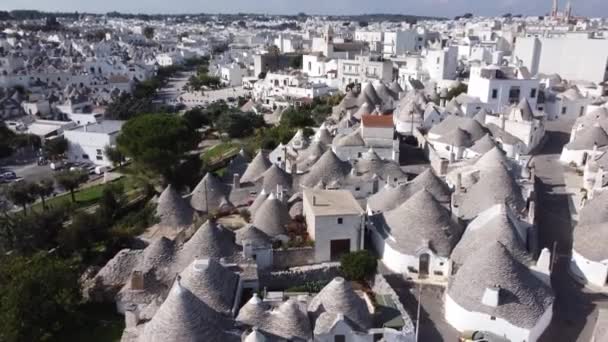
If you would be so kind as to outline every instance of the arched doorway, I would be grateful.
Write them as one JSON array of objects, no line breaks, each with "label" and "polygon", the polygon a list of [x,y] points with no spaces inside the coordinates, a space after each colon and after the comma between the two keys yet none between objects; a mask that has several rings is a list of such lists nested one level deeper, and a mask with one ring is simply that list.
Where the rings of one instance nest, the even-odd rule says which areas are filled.
[{"label": "arched doorway", "polygon": [[424,253],[419,256],[419,278],[426,278],[429,276],[430,256],[428,253]]}]

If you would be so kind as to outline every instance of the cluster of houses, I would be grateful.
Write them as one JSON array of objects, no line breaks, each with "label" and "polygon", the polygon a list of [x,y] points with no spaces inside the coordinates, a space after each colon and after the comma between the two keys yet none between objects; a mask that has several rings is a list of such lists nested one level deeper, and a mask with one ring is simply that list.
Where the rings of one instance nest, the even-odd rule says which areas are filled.
[{"label": "cluster of houses", "polygon": [[[114,144],[124,122],[106,119],[104,106],[153,76],[160,67],[178,65],[195,56],[209,56],[209,74],[219,76],[223,86],[248,89],[250,97],[240,110],[264,115],[269,122],[278,121],[285,110],[337,94],[343,95],[323,124],[313,130],[299,130],[290,141],[271,150],[240,151],[220,173],[207,172],[194,189],[179,189],[168,183],[155,200],[158,222],[141,237],[141,247],[123,250],[83,282],[87,299],[114,302],[126,321],[122,342],[187,341],[417,341],[414,314],[404,309],[400,298],[381,273],[396,275],[406,282],[442,287],[443,319],[458,332],[486,331],[512,341],[536,342],[551,322],[556,298],[550,280],[555,255],[538,244],[536,170],[531,157],[545,144],[547,125],[572,123],[570,138],[558,159],[580,179],[580,196],[569,273],[592,290],[605,292],[608,287],[608,256],[602,246],[608,239],[608,105],[606,95],[608,55],[607,21],[582,18],[574,23],[571,7],[562,14],[555,8],[547,18],[467,18],[416,23],[372,22],[367,26],[312,16],[296,24],[291,18],[256,18],[231,24],[214,16],[204,25],[189,17],[182,22],[94,17],[75,23],[84,34],[28,32],[7,29],[0,33],[0,116],[12,129],[50,139],[61,135],[69,141],[68,159],[110,165],[103,149]],[[341,256],[366,249],[377,256],[382,271],[364,283],[345,280],[337,271]],[[416,173],[406,166],[416,152],[427,162]],[[85,35],[101,28],[109,28],[100,41],[92,42]],[[294,290],[295,285],[323,284],[316,289]],[[153,38],[144,35],[147,25],[156,28]]]}]

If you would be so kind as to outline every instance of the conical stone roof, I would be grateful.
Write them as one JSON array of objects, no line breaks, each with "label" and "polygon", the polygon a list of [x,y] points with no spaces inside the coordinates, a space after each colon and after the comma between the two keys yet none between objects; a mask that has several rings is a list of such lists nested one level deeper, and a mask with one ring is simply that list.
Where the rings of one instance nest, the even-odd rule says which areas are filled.
[{"label": "conical stone roof", "polygon": [[206,212],[210,212],[219,208],[223,201],[226,200],[229,194],[229,188],[225,185],[216,177],[212,173],[208,172],[198,184],[193,191],[190,201],[191,206],[197,211]]},{"label": "conical stone roof", "polygon": [[255,213],[260,206],[264,203],[268,196],[268,194],[263,188],[262,190],[255,199],[252,203],[249,208],[249,211],[251,215],[251,217],[254,217]]},{"label": "conical stone roof", "polygon": [[150,322],[146,324],[139,339],[140,342],[196,342],[219,341],[234,341],[235,339],[225,332],[230,328],[227,322],[222,319],[218,314],[199,299],[188,289],[181,285],[179,279],[174,285],[166,299],[160,307]]},{"label": "conical stone roof", "polygon": [[453,251],[451,259],[455,264],[460,265],[464,264],[469,257],[477,251],[493,241],[497,241],[507,248],[512,255],[520,262],[527,265],[532,264],[532,259],[526,248],[525,243],[518,232],[516,225],[512,217],[513,215],[508,207],[504,205],[497,205],[480,214],[477,218],[470,223],[467,229]]},{"label": "conical stone roof", "polygon": [[279,185],[285,190],[291,190],[293,183],[292,176],[288,173],[276,165],[272,165],[267,171],[263,173],[262,177],[263,179],[263,183],[262,187],[266,192],[270,192],[277,191],[277,186]]},{"label": "conical stone roof", "polygon": [[466,192],[459,200],[459,216],[465,220],[471,220],[485,210],[497,204],[506,204],[517,213],[522,213],[525,209],[525,203],[521,189],[504,166],[481,169],[479,181],[468,188]]},{"label": "conical stone roof", "polygon": [[156,210],[156,216],[160,219],[160,224],[164,226],[177,228],[182,227],[186,227],[192,224],[193,216],[194,213],[192,209],[185,199],[178,193],[172,185],[168,185],[159,197]]},{"label": "conical stone roof", "polygon": [[286,234],[286,230],[285,226],[289,223],[290,220],[287,207],[282,202],[276,198],[274,194],[270,194],[264,203],[258,209],[253,219],[253,225],[271,237],[275,237]]},{"label": "conical stone roof", "polygon": [[[501,243],[495,241],[474,252],[464,265],[460,268],[449,285],[447,293],[458,305],[471,312],[476,312],[502,319],[517,327],[530,329],[535,326],[548,309],[550,310],[555,298],[550,287],[537,278],[526,266],[517,261]],[[481,301],[487,289],[498,289],[499,297],[497,306],[486,305]]]},{"label": "conical stone roof", "polygon": [[226,258],[234,256],[238,252],[238,248],[234,242],[235,238],[234,233],[218,224],[215,221],[207,220],[183,246],[178,253],[179,265],[178,269],[182,270],[193,261],[200,258]]},{"label": "conical stone roof", "polygon": [[349,172],[351,168],[350,164],[339,159],[331,149],[328,149],[323,155],[310,169],[309,172],[302,177],[301,184],[308,187],[313,187],[320,183],[329,184],[336,181],[342,181]]},{"label": "conical stone roof", "polygon": [[387,240],[398,250],[407,255],[415,255],[417,250],[421,247],[428,247],[438,255],[444,257],[449,257],[454,247],[462,235],[463,230],[461,226],[453,220],[449,211],[439,204],[429,192],[421,190],[396,209],[383,213],[385,228],[395,240]]},{"label": "conical stone roof", "polygon": [[342,314],[356,324],[361,329],[366,330],[370,328],[372,324],[371,316],[364,300],[356,294],[350,283],[340,277],[336,277],[317,294],[309,303],[308,310],[315,318],[323,313]]},{"label": "conical stone roof", "polygon": [[229,315],[233,307],[239,279],[237,275],[223,266],[215,259],[196,259],[187,267],[181,273],[181,284],[186,287],[198,298],[215,311]]},{"label": "conical stone roof", "polygon": [[245,241],[247,241],[257,246],[271,244],[272,240],[267,234],[253,225],[250,224],[236,231],[236,243],[242,246]]},{"label": "conical stone roof", "polygon": [[262,151],[260,151],[251,162],[247,167],[241,178],[241,183],[253,183],[262,177],[263,173],[270,168],[272,164],[268,158],[264,155]]}]

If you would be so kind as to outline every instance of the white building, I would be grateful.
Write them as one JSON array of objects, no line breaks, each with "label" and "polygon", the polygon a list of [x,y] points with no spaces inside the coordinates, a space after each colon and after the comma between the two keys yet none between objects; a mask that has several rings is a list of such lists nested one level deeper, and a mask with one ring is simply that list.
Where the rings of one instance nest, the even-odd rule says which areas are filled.
[{"label": "white building", "polygon": [[307,189],[303,191],[303,210],[307,225],[307,230],[311,239],[315,241],[315,262],[323,262],[339,260],[341,255],[362,249],[364,240],[364,211],[349,190],[329,190]]},{"label": "white building", "polygon": [[587,109],[587,106],[593,102],[592,97],[583,96],[576,86],[562,92],[555,93],[550,90],[546,91],[544,111],[548,120],[558,120],[571,121],[585,114]]},{"label": "white building", "polygon": [[517,38],[513,55],[516,61],[518,60],[534,74],[540,73],[551,74],[555,73],[568,80],[583,80],[593,82],[598,84],[608,80],[608,39],[598,36],[592,32],[569,32],[562,35],[539,37],[532,36]]},{"label": "white building", "polygon": [[429,278],[439,281],[445,281],[451,274],[450,253],[462,235],[463,229],[452,217],[449,211],[444,207],[426,190],[422,189],[402,204],[396,208],[369,218],[373,246],[380,257],[385,266],[393,272],[406,275],[407,277],[424,279]]},{"label": "white building", "polygon": [[471,68],[467,95],[477,98],[483,103],[483,108],[489,109],[495,112],[501,112],[507,107],[511,105],[520,103],[523,99],[527,100],[532,108],[536,109],[537,105],[540,83],[539,79],[532,79],[528,72],[525,68],[514,68],[494,66],[479,66]]},{"label": "white building", "polygon": [[451,280],[445,295],[445,320],[459,332],[470,331],[487,331],[512,341],[533,342],[538,340],[552,320],[554,297],[551,287],[533,273],[526,265],[522,263],[500,242],[495,241],[472,251],[466,262],[458,270]]},{"label": "white building", "polygon": [[456,47],[451,46],[441,49],[427,49],[423,54],[425,57],[425,66],[431,80],[451,80],[455,79],[457,75],[458,59]]},{"label": "white building", "polygon": [[105,146],[114,146],[118,135],[124,122],[122,121],[107,120],[98,123],[90,124],[86,124],[64,132],[64,136],[69,144],[67,156],[70,161],[87,161],[102,166],[111,166],[111,161],[104,155]]},{"label": "white building", "polygon": [[226,66],[222,66],[220,69],[220,79],[223,84],[230,86],[241,86],[243,82],[243,71],[238,63],[233,63]]},{"label": "white building", "polygon": [[391,61],[378,61],[374,60],[369,56],[357,56],[356,58],[351,60],[342,59],[338,60],[338,64],[337,77],[343,87],[352,83],[362,83],[378,80],[389,83],[393,80],[393,66]]}]

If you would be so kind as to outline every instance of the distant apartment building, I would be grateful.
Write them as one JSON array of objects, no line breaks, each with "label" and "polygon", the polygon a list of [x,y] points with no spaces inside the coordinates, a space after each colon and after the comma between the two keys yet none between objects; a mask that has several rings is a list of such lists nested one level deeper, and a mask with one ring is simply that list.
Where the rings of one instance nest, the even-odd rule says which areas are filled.
[{"label": "distant apartment building", "polygon": [[391,61],[381,60],[375,60],[369,56],[358,56],[354,59],[350,60],[338,60],[337,78],[343,87],[352,83],[362,83],[370,81],[380,80],[386,82],[391,82],[393,78],[393,64]]},{"label": "distant apartment building", "polygon": [[598,84],[608,80],[608,39],[599,36],[591,32],[585,32],[577,33],[571,32],[566,34],[543,37],[533,36],[518,38],[515,45],[514,55],[514,61],[521,61],[522,65],[527,67],[533,75],[538,73],[551,74],[555,73],[568,80],[582,80],[594,82]]},{"label": "distant apartment building", "polygon": [[495,112],[500,112],[510,106],[519,103],[525,98],[533,109],[537,108],[538,97],[540,85],[540,80],[532,78],[526,68],[516,68],[496,66],[476,66],[471,68],[468,90],[469,97],[478,98],[485,108]]}]

